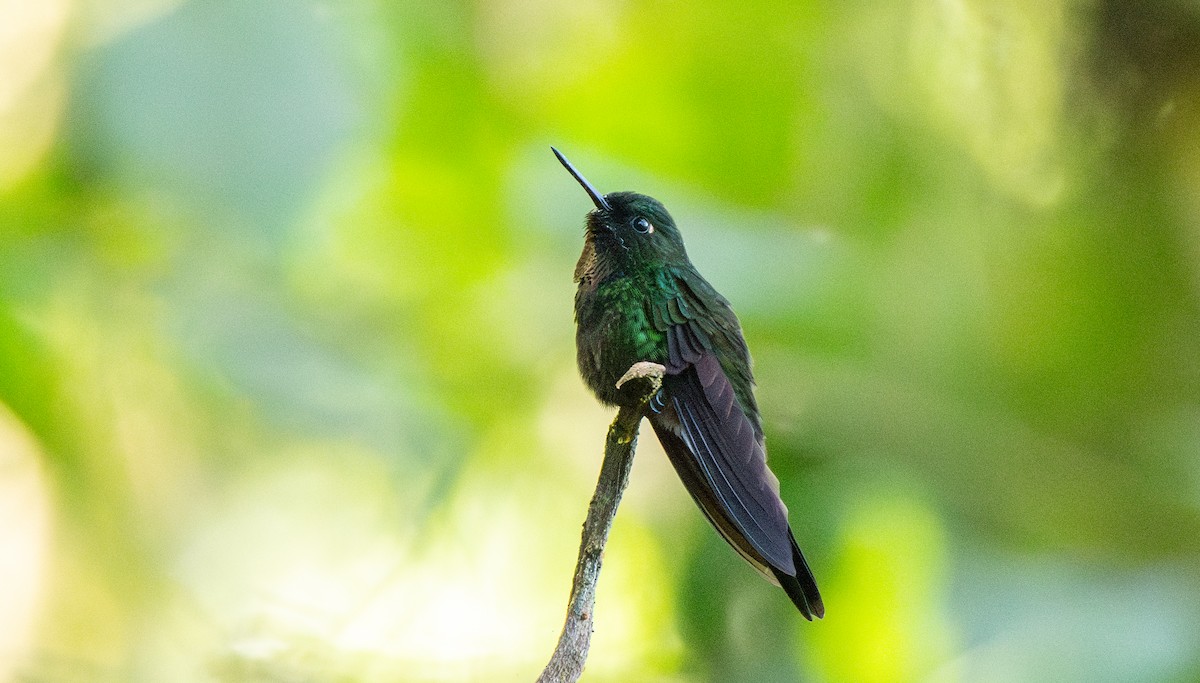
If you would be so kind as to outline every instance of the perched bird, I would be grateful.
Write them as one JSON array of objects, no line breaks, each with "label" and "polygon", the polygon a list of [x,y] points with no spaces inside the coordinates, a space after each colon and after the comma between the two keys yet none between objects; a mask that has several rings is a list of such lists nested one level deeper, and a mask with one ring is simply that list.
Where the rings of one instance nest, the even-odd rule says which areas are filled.
[{"label": "perched bird", "polygon": [[777,480],[767,465],[763,430],[755,397],[748,349],[732,306],[702,277],[689,260],[679,230],[663,205],[652,197],[632,192],[600,193],[553,147],[558,159],[586,191],[596,208],[587,214],[585,244],[574,274],[578,287],[575,300],[577,360],[584,381],[602,403],[614,406],[635,405],[641,398],[630,383],[618,389],[617,382],[636,363],[646,361],[663,365],[666,370],[660,391],[650,400],[646,414],[664,449],[691,496],[724,539],[769,580],[781,586],[806,619],[824,616],[824,607],[815,580],[793,536]]}]

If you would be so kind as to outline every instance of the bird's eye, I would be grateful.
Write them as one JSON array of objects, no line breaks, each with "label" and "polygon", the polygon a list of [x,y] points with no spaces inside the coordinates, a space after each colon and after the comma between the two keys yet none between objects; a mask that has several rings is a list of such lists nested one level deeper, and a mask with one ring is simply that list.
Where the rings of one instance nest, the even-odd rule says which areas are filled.
[{"label": "bird's eye", "polygon": [[653,225],[644,217],[639,217],[634,220],[632,224],[633,228],[638,232],[644,234],[648,234],[654,231]]}]

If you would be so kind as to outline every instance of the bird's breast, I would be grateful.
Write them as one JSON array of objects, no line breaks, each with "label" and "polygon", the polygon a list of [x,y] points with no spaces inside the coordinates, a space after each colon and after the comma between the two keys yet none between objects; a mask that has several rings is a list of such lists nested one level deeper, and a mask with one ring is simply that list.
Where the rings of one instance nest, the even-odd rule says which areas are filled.
[{"label": "bird's breast", "polygon": [[649,293],[629,281],[608,282],[585,291],[582,283],[576,298],[577,346],[577,360],[581,374],[590,388],[602,402],[612,405],[621,405],[635,399],[616,389],[614,384],[633,364],[640,361],[663,362],[666,354],[665,335],[654,327],[647,313]]}]

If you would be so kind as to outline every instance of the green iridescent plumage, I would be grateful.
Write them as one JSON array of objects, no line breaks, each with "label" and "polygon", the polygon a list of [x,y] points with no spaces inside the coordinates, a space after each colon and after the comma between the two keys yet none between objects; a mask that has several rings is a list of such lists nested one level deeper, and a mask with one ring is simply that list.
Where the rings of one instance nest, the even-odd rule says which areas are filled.
[{"label": "green iridescent plumage", "polygon": [[823,616],[824,609],[815,581],[794,539],[776,479],[767,466],[762,425],[754,395],[750,356],[731,305],[693,268],[674,220],[660,202],[632,191],[601,195],[554,149],[556,155],[592,198],[596,209],[587,215],[585,245],[574,275],[578,285],[575,302],[577,355],[582,378],[601,401],[612,406],[635,405],[639,398],[631,385],[619,390],[615,384],[632,365],[643,360],[663,364],[667,374],[647,416],[683,483],[710,522],[745,559],[784,589],[805,617]]}]

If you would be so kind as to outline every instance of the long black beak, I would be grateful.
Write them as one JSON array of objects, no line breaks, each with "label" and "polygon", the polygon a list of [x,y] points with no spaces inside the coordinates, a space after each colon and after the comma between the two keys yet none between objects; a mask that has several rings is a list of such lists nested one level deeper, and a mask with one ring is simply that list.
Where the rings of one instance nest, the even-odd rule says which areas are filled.
[{"label": "long black beak", "polygon": [[562,153],[552,146],[552,150],[560,162],[585,190],[595,204],[597,208],[608,211],[612,210],[610,206],[603,195],[598,192],[573,166],[565,157]]}]

